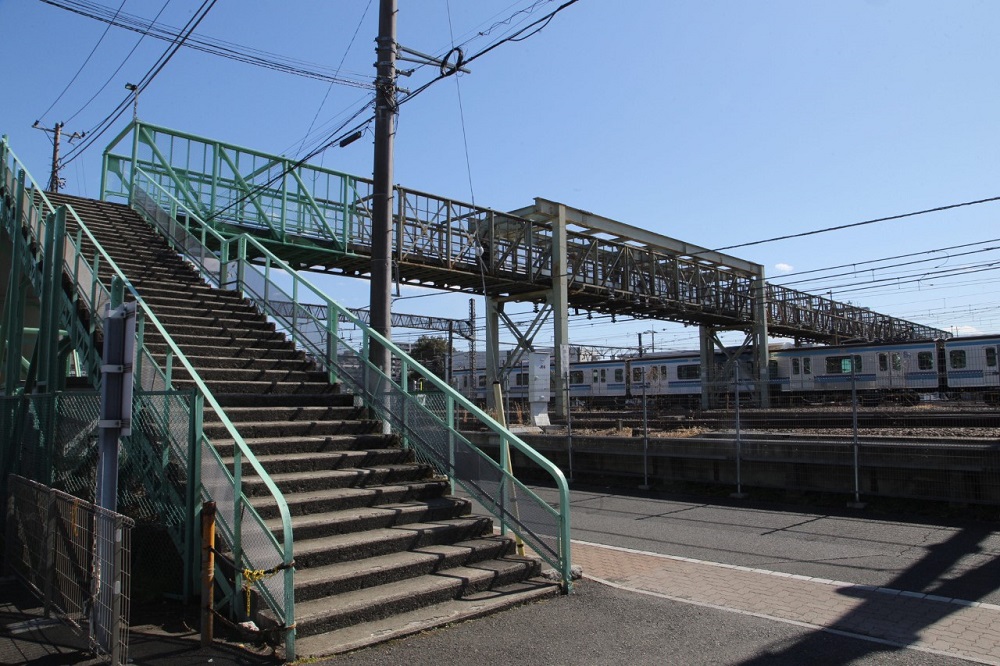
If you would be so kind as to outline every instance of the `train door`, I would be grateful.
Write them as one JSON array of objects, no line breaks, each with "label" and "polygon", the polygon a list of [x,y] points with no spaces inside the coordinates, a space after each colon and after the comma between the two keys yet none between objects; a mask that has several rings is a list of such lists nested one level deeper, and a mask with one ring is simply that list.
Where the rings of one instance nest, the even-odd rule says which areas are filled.
[{"label": "train door", "polygon": [[1000,386],[1000,367],[998,367],[998,354],[1000,350],[997,345],[988,345],[983,348],[985,353],[983,372],[985,386]]},{"label": "train door", "polygon": [[812,366],[812,358],[809,356],[792,356],[790,360],[789,376],[790,390],[794,392],[801,391],[809,391],[814,389],[814,378]]},{"label": "train door", "polygon": [[901,352],[895,351],[877,352],[877,388],[905,388],[905,373],[903,365],[903,360]]},{"label": "train door", "polygon": [[597,396],[608,396],[608,375],[607,377],[608,368],[592,368],[592,395]]}]

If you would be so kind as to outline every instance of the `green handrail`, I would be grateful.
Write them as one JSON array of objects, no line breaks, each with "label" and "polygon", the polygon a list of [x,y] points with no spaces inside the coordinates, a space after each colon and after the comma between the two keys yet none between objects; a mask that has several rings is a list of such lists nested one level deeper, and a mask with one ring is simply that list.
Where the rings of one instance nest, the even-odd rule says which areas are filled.
[{"label": "green handrail", "polygon": [[[454,478],[454,443],[459,440],[472,447],[456,426],[455,410],[460,408],[499,438],[502,457],[508,444],[551,476],[559,491],[561,511],[557,511],[526,486],[506,471],[505,459],[498,463],[477,449],[480,464],[492,465],[492,472],[505,479],[499,490],[501,507],[484,505],[499,518],[504,529],[510,523],[517,525],[516,532],[558,570],[567,590],[571,585],[569,502],[568,486],[561,470],[441,379],[414,360],[392,342],[369,328],[354,315],[331,299],[251,235],[225,237],[203,222],[199,215],[138,166],[132,164],[133,182],[132,203],[171,240],[177,250],[187,255],[209,280],[221,286],[236,286],[259,303],[265,312],[284,324],[298,344],[325,365],[332,379],[339,375],[367,395],[367,404],[403,430],[404,438],[415,434],[411,425],[401,421],[389,405],[380,404],[371,380],[374,376],[380,386],[403,396],[403,413],[409,411],[417,418],[428,419],[448,433],[451,466],[448,470]],[[541,511],[551,513],[558,526],[558,545],[551,550],[538,535],[531,533],[517,513],[506,508],[507,502],[534,501]],[[362,332],[361,350],[355,357],[367,380],[337,370],[337,348],[346,349],[349,345],[337,335],[336,322],[344,320]],[[411,371],[442,394],[445,400],[444,417],[433,413],[408,394],[406,381]],[[401,382],[396,382],[367,360],[367,349],[373,340],[385,348],[402,363]],[[293,303],[293,316],[287,317],[268,306],[274,295]],[[326,305],[328,314],[324,322],[310,314],[307,309],[295,307],[301,303]],[[311,318],[313,334],[326,334],[325,340],[314,340],[297,325],[298,320]],[[246,275],[255,271],[263,275],[264,287],[255,291]],[[467,480],[459,478],[457,482],[482,500],[485,493]],[[290,293],[278,283],[291,280]],[[178,212],[184,212],[182,223],[177,218]],[[282,280],[271,279],[272,274],[281,276]]]},{"label": "green handrail", "polygon": [[[235,443],[233,472],[229,479],[232,483],[234,500],[231,528],[232,546],[237,569],[236,590],[240,588],[241,566],[246,554],[243,548],[242,520],[244,512],[249,512],[263,531],[263,535],[280,557],[284,570],[283,584],[284,594],[281,600],[276,599],[266,585],[257,585],[262,596],[285,624],[286,653],[289,659],[294,659],[294,573],[293,540],[290,513],[283,495],[250,449],[200,376],[156,316],[70,205],[66,207],[79,229],[76,239],[66,238],[67,253],[64,268],[80,287],[89,289],[89,299],[84,298],[91,313],[92,326],[99,324],[99,306],[110,302],[109,290],[98,280],[98,268],[102,263],[111,269],[116,279],[120,280],[135,300],[145,322],[152,324],[169,348],[168,357],[180,363],[188,373],[205,403],[213,410]],[[2,137],[3,183],[15,170],[8,165],[8,160],[24,174],[24,179],[31,187],[22,187],[18,193],[18,197],[38,196],[39,204],[32,203],[22,214],[30,233],[40,248],[46,224],[43,210],[54,216],[56,209],[8,145],[7,138]],[[275,499],[282,521],[282,545],[265,526],[243,494],[241,486],[243,458],[260,477]],[[154,358],[140,339],[141,357],[148,360],[161,376],[166,388],[170,388],[170,376],[153,363]],[[99,377],[99,363],[95,366],[93,357],[98,352],[91,348],[88,369],[93,377]],[[89,242],[94,249],[93,262],[84,261],[83,240]],[[249,562],[253,568],[265,568],[262,562]],[[9,230],[12,237],[19,236],[17,228]],[[85,343],[74,336],[74,342]],[[21,221],[13,220],[18,227]]]}]

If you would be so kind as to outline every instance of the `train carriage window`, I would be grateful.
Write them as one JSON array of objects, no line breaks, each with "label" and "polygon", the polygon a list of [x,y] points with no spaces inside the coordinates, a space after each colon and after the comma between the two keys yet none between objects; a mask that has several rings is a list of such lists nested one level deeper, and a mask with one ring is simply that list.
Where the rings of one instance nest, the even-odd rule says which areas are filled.
[{"label": "train carriage window", "polygon": [[967,363],[966,353],[965,350],[951,350],[949,354],[949,363],[951,368],[956,369],[961,369],[966,367]]},{"label": "train carriage window", "polygon": [[919,370],[931,370],[934,368],[933,353],[925,351],[926,352],[918,352],[917,357],[917,366]]},{"label": "train carriage window", "polygon": [[679,365],[677,369],[677,375],[679,380],[691,380],[700,378],[700,365]]},{"label": "train carriage window", "polygon": [[902,370],[902,355],[898,352],[893,352],[891,355],[891,363],[893,371],[898,372]]},{"label": "train carriage window", "polygon": [[854,372],[862,372],[862,359],[860,355],[853,355],[853,369],[852,366],[852,356],[836,356],[826,357],[826,370],[827,374],[852,374],[852,368]]},{"label": "train carriage window", "polygon": [[791,371],[793,375],[799,375],[801,371],[800,370],[800,360],[797,358],[793,358],[791,364]]},{"label": "train carriage window", "polygon": [[996,348],[992,347],[988,347],[985,349],[986,357],[986,365],[989,367],[996,367],[997,363],[997,352]]},{"label": "train carriage window", "polygon": [[614,382],[624,382],[624,369],[620,368],[616,368],[614,372]]},{"label": "train carriage window", "polygon": [[804,358],[802,364],[803,374],[807,375],[811,374],[811,358]]},{"label": "train carriage window", "polygon": [[659,376],[662,380],[666,380],[667,376],[667,369],[666,365],[663,365],[659,366],[659,371],[660,375]]},{"label": "train carriage window", "polygon": [[479,375],[478,378],[478,387],[481,388],[485,388],[486,384],[486,376],[484,375]]},{"label": "train carriage window", "polygon": [[469,377],[466,376],[462,377],[462,384],[463,388],[467,388],[468,386],[468,378]]},{"label": "train carriage window", "polygon": [[574,370],[569,372],[569,380],[570,384],[582,384],[584,381],[584,374],[582,370]]},{"label": "train carriage window", "polygon": [[889,368],[888,355],[885,353],[879,353],[878,356],[879,371],[886,372]]},{"label": "train carriage window", "polygon": [[515,377],[515,386],[526,386],[528,383],[528,373],[517,373]]},{"label": "train carriage window", "polygon": [[636,366],[632,368],[632,382],[642,382],[642,372],[643,368]]}]

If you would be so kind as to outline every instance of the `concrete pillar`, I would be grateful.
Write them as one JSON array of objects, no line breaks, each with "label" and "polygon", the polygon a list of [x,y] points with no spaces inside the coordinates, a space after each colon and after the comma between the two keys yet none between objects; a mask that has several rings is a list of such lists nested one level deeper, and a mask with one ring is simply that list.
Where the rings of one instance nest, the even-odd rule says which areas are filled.
[{"label": "concrete pillar", "polygon": [[[568,314],[568,260],[566,230],[566,207],[560,204],[557,210],[557,216],[553,223],[552,252],[552,285],[550,301],[553,315],[553,335],[555,355],[555,369],[556,383],[554,411],[558,417],[564,418],[568,416],[568,396],[566,392],[569,368],[567,364],[569,355]],[[561,353],[566,348],[566,354]]]},{"label": "concrete pillar", "polygon": [[496,407],[494,393],[492,388],[495,382],[499,381],[500,356],[499,345],[499,311],[503,306],[497,299],[487,296],[485,300],[485,353],[486,399],[487,407]]}]

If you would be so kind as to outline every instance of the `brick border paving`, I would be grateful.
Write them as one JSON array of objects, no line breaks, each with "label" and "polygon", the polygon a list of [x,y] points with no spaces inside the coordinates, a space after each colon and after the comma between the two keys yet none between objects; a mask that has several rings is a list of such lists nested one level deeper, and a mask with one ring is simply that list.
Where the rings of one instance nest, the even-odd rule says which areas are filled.
[{"label": "brick border paving", "polygon": [[584,576],[617,587],[670,599],[853,636],[886,644],[1000,666],[1000,606],[990,604],[752,568],[647,552],[573,540],[573,564],[582,566]]}]

